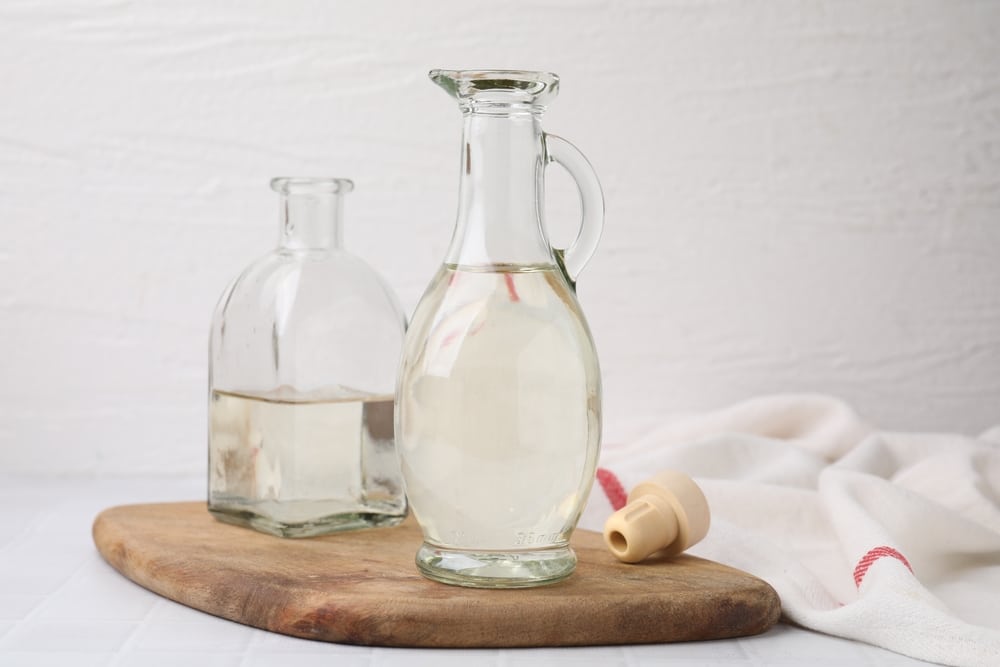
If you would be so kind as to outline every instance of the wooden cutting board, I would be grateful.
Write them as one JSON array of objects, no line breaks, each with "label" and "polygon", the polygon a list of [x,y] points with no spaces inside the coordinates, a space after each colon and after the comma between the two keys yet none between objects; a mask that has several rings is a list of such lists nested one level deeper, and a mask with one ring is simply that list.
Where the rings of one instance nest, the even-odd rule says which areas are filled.
[{"label": "wooden cutting board", "polygon": [[418,524],[411,518],[398,526],[293,541],[214,521],[203,502],[120,506],[103,511],[94,521],[93,536],[101,555],[123,575],[158,594],[214,615],[286,635],[333,642],[400,647],[525,647],[649,643],[726,638],[760,633],[776,622],[781,612],[778,597],[769,584],[738,570],[690,556],[626,566],[607,553],[599,533],[577,530],[571,542],[580,560],[575,573],[562,583],[521,590],[486,590],[455,587],[430,581],[419,575],[412,559],[422,540]]}]

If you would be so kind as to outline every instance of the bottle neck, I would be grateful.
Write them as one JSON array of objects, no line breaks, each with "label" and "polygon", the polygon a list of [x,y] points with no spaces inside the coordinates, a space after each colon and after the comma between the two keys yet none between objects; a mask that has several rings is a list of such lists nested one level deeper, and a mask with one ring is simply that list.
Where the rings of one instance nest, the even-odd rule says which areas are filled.
[{"label": "bottle neck", "polygon": [[485,112],[466,111],[464,118],[458,220],[446,261],[450,264],[469,266],[489,266],[514,264],[549,265],[555,262],[542,224],[541,203],[544,199],[543,178],[545,159],[543,135],[537,114],[525,111],[506,112],[502,109],[492,109]]},{"label": "bottle neck", "polygon": [[342,196],[338,193],[318,192],[316,193],[285,193],[281,194],[280,215],[281,233],[280,248],[290,250],[328,250],[341,248],[343,243],[342,222]]}]

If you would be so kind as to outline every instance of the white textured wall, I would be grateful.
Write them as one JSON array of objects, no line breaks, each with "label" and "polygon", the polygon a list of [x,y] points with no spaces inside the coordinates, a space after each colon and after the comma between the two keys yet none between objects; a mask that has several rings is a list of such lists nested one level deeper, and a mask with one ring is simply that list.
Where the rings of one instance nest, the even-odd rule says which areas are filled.
[{"label": "white textured wall", "polygon": [[[716,406],[762,392],[810,390],[841,394],[886,427],[974,431],[1000,418],[1000,2],[767,2],[433,2],[178,2],[0,2],[0,470],[193,472],[203,469],[207,325],[215,300],[229,278],[276,240],[276,201],[266,184],[273,174],[325,174],[353,177],[358,188],[348,201],[347,243],[386,275],[409,311],[443,255],[455,215],[460,119],[455,104],[425,78],[430,67],[511,67],[549,69],[563,75],[563,92],[546,117],[546,128],[572,140],[591,158],[605,185],[609,213],[602,246],[579,287],[601,354],[611,437],[639,418]],[[553,175],[550,210],[564,238],[575,207],[566,176]]]}]

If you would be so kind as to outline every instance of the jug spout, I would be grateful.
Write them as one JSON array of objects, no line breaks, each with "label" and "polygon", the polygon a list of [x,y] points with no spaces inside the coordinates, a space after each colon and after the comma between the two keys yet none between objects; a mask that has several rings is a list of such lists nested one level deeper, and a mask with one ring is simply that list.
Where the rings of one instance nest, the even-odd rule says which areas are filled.
[{"label": "jug spout", "polygon": [[559,85],[559,78],[555,73],[517,70],[452,70],[436,69],[429,72],[429,78],[458,100],[463,111],[487,112],[492,109],[543,111],[548,103],[557,96]]}]

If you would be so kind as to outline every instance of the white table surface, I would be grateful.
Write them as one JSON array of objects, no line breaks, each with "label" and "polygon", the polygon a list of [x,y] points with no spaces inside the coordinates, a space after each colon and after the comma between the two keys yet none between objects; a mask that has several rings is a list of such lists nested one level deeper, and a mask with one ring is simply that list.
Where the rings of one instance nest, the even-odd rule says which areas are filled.
[{"label": "white table surface", "polygon": [[867,645],[819,634],[781,623],[761,636],[729,640],[659,645],[546,649],[448,650],[371,648],[303,640],[266,632],[207,615],[155,595],[125,579],[103,561],[93,545],[90,532],[93,519],[101,509],[122,504],[199,499],[205,494],[201,479],[155,478],[58,478],[0,477],[0,642],[0,666],[69,665],[80,667],[103,665],[154,667],[161,665],[232,667],[282,666],[411,667],[450,665],[564,665],[606,667],[640,667],[658,665],[912,665],[928,664]]}]

